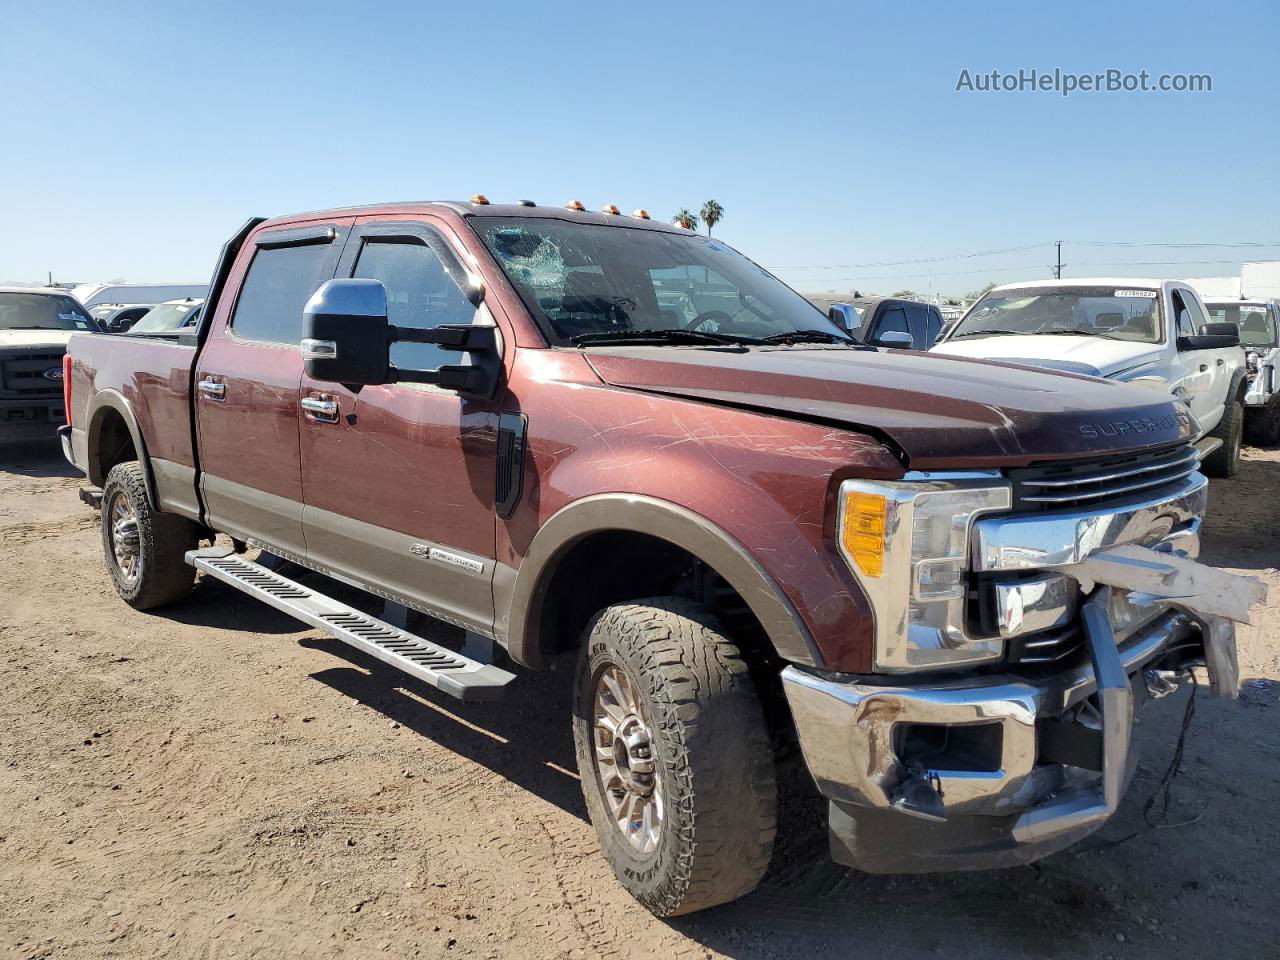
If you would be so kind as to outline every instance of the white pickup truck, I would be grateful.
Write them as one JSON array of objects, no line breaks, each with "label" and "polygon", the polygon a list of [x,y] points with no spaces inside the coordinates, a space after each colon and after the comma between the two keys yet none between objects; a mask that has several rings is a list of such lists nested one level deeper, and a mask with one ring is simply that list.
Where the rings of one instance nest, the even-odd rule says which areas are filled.
[{"label": "white pickup truck", "polygon": [[1241,345],[1246,354],[1245,435],[1250,443],[1262,446],[1273,446],[1280,442],[1280,308],[1275,301],[1262,298],[1218,298],[1206,297],[1205,303],[1212,321],[1236,324],[1240,332]]},{"label": "white pickup truck", "polygon": [[1230,477],[1238,470],[1247,383],[1245,352],[1240,345],[1240,331],[1232,324],[1213,324],[1200,296],[1188,283],[1174,280],[1111,278],[1036,281],[1008,284],[991,289],[932,347],[933,352],[1032,365],[1140,384],[1171,392],[1185,403],[1200,425],[1203,470],[1211,476]]}]

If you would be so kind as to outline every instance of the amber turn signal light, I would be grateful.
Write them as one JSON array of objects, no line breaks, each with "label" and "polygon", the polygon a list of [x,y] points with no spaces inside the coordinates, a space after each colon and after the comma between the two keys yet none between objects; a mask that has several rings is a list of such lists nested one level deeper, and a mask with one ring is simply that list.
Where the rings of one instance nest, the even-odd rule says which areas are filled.
[{"label": "amber turn signal light", "polygon": [[884,495],[859,492],[851,492],[846,495],[844,521],[842,533],[843,543],[846,551],[864,575],[877,578],[883,575],[888,502]]}]

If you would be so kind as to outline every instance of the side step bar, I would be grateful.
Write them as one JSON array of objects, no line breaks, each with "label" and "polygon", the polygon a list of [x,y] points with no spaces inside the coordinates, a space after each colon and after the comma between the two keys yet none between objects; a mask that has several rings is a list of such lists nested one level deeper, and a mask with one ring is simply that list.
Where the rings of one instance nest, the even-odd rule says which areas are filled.
[{"label": "side step bar", "polygon": [[286,578],[221,546],[186,552],[186,562],[196,568],[372,656],[465,702],[499,700],[515,675],[498,667],[478,662],[366,614]]},{"label": "side step bar", "polygon": [[1198,460],[1202,461],[1222,446],[1223,442],[1221,438],[1205,436],[1195,442],[1194,446],[1197,451]]}]

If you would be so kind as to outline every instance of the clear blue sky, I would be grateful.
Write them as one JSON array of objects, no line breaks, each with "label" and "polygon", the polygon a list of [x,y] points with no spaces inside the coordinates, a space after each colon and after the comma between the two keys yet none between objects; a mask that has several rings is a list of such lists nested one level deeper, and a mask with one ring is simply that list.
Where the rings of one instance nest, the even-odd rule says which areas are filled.
[{"label": "clear blue sky", "polygon": [[[222,240],[247,217],[382,200],[464,198],[480,190],[492,199],[644,207],[663,218],[714,196],[727,211],[717,233],[800,288],[963,291],[981,283],[1047,275],[1051,247],[967,260],[912,265],[813,270],[813,266],[882,263],[1064,240],[1199,242],[1280,241],[1276,171],[1280,157],[1280,5],[1271,0],[1236,3],[985,3],[842,3],[650,2],[628,6],[594,3],[35,3],[0,1],[0,280],[60,279],[205,280]],[[1213,75],[1210,94],[956,93],[959,73],[1034,68],[1084,73],[1107,69]],[[1086,248],[1067,244],[1067,275],[1114,273],[1177,275],[1234,273],[1239,260],[1280,258],[1280,249]],[[1120,261],[1198,259],[1215,263],[1127,266]]]}]

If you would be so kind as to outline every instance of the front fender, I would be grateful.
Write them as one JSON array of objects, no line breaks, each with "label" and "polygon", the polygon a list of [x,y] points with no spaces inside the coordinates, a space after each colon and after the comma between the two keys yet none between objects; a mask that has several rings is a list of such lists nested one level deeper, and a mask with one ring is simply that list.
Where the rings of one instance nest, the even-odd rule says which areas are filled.
[{"label": "front fender", "polygon": [[[608,531],[630,531],[658,537],[680,547],[715,569],[743,598],[770,637],[780,656],[792,662],[822,668],[822,659],[805,624],[776,582],[739,542],[705,518],[672,502],[635,494],[604,494],[589,496],[564,506],[541,527],[514,576],[508,583],[500,574],[494,579],[499,619],[495,630],[513,659],[527,666],[542,666],[543,657],[539,648],[539,626],[542,621],[543,603],[558,563],[576,543],[593,534]],[[501,595],[510,596],[505,604]]]}]

